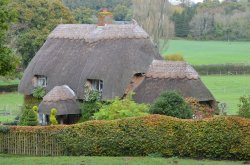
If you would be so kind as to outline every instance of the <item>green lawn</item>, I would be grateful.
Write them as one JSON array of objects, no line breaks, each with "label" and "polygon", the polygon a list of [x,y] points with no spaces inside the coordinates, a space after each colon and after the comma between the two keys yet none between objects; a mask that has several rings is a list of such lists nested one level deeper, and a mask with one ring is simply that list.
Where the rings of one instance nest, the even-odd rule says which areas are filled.
[{"label": "green lawn", "polygon": [[237,104],[239,104],[239,98],[244,95],[250,95],[250,75],[248,76],[203,76],[201,77],[203,81],[210,90],[214,95],[217,100],[221,102],[225,102],[227,105],[227,114],[230,115],[234,115],[237,113],[238,109]]},{"label": "green lawn", "polygon": [[6,116],[0,115],[0,122],[6,122],[13,121],[16,116],[16,114],[18,114],[20,110],[20,107],[23,103],[24,99],[22,94],[16,93],[6,93],[4,94],[0,94],[0,112],[3,112],[7,110],[7,111],[12,113],[14,114],[10,116]]},{"label": "green lawn", "polygon": [[53,164],[60,165],[239,165],[243,163],[241,162],[227,161],[221,161],[199,160],[184,159],[172,158],[167,158],[169,159],[161,158],[139,157],[81,157],[32,157],[16,156],[0,155],[0,165],[33,165],[34,163],[37,165],[49,165]]},{"label": "green lawn", "polygon": [[168,44],[168,49],[163,51],[162,54],[165,55],[176,53],[180,53],[184,56],[185,60],[192,64],[196,65],[205,64],[216,64],[233,63],[237,63],[250,62],[250,42],[229,42],[231,43],[220,41],[197,41],[177,40],[170,40]]},{"label": "green lawn", "polygon": [[19,84],[20,80],[19,79],[11,80],[4,80],[0,79],[0,86],[9,85],[15,85]]}]

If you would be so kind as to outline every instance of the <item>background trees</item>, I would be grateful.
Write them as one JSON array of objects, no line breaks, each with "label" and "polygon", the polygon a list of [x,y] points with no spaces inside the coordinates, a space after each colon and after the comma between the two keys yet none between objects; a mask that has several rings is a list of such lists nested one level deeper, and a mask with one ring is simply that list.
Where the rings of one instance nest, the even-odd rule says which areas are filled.
[{"label": "background trees", "polygon": [[7,0],[0,0],[0,60],[0,76],[4,76],[13,72],[14,72],[19,62],[19,60],[8,46],[6,38],[7,33],[9,29],[11,23],[15,20],[16,16],[16,15],[15,11],[11,9],[12,10],[7,9],[7,8],[9,1]]},{"label": "background trees", "polygon": [[12,25],[11,31],[10,36],[11,34],[11,39],[12,47],[17,50],[17,53],[21,55],[22,59],[23,67],[27,66],[30,61],[46,39],[48,35],[58,24],[67,23],[72,23],[75,21],[73,16],[70,10],[66,7],[64,5],[60,0],[55,0],[51,1],[47,0],[35,0],[37,1],[29,0],[12,0],[12,2],[9,6],[8,9],[14,8],[18,15],[16,23]]}]

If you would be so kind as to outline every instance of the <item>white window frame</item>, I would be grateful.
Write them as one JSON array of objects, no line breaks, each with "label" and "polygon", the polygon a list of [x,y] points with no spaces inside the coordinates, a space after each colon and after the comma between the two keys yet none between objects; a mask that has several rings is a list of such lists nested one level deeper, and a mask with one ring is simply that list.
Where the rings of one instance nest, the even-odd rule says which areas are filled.
[{"label": "white window frame", "polygon": [[103,89],[103,80],[91,80],[91,83],[92,89],[98,91],[102,93]]},{"label": "white window frame", "polygon": [[34,76],[36,77],[36,82],[35,87],[47,87],[48,82],[47,81],[47,77],[45,76],[39,75]]}]

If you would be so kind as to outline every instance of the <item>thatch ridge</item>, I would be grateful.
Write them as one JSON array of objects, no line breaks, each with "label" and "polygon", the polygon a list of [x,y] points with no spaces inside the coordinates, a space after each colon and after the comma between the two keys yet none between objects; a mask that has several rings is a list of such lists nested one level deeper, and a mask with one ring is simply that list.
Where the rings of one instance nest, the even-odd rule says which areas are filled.
[{"label": "thatch ridge", "polygon": [[61,25],[57,26],[49,36],[48,38],[53,38],[62,39],[60,38],[67,39],[84,39],[86,42],[91,43],[103,40],[110,39],[123,39],[128,38],[133,39],[131,38],[144,39],[149,38],[149,36],[141,27],[136,24],[116,25],[97,26],[92,24],[88,25],[84,24],[69,24],[65,25]]},{"label": "thatch ridge", "polygon": [[199,75],[198,74],[193,67],[186,62],[178,61],[170,61],[158,60],[154,60],[150,66],[146,74],[146,77],[159,78],[180,78],[195,79],[199,79]]}]

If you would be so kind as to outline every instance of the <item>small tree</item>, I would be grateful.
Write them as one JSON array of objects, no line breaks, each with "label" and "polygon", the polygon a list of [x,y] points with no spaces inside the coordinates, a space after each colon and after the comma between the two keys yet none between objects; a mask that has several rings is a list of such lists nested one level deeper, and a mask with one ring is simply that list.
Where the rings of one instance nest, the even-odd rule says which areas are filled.
[{"label": "small tree", "polygon": [[250,118],[250,94],[247,98],[247,96],[244,96],[240,97],[240,104],[238,105],[239,109],[239,113],[238,111],[239,116],[241,116],[246,118]]},{"label": "small tree", "polygon": [[28,126],[34,126],[38,125],[38,120],[37,113],[35,111],[31,110],[28,111],[27,120],[26,118],[27,121],[26,122]]},{"label": "small tree", "polygon": [[159,114],[181,118],[185,119],[192,118],[192,111],[190,107],[186,104],[184,100],[181,96],[174,92],[163,92],[155,101],[150,108],[149,112],[152,114]]},{"label": "small tree", "polygon": [[33,107],[31,110],[29,107],[25,107],[23,110],[20,120],[20,125],[25,126],[34,126],[38,125],[38,117],[37,112],[38,114],[38,108],[37,106],[33,106]]},{"label": "small tree", "polygon": [[94,119],[99,120],[111,120],[124,118],[129,117],[141,116],[149,114],[148,113],[148,105],[144,104],[139,104],[135,103],[132,99],[132,94],[129,94],[127,97],[122,100],[117,97],[113,100],[112,100],[110,104],[103,105],[100,110],[100,111],[94,114]]},{"label": "small tree", "polygon": [[58,123],[57,118],[56,120],[57,109],[56,108],[52,108],[51,111],[49,119],[50,119],[50,124],[53,125],[57,125]]}]

